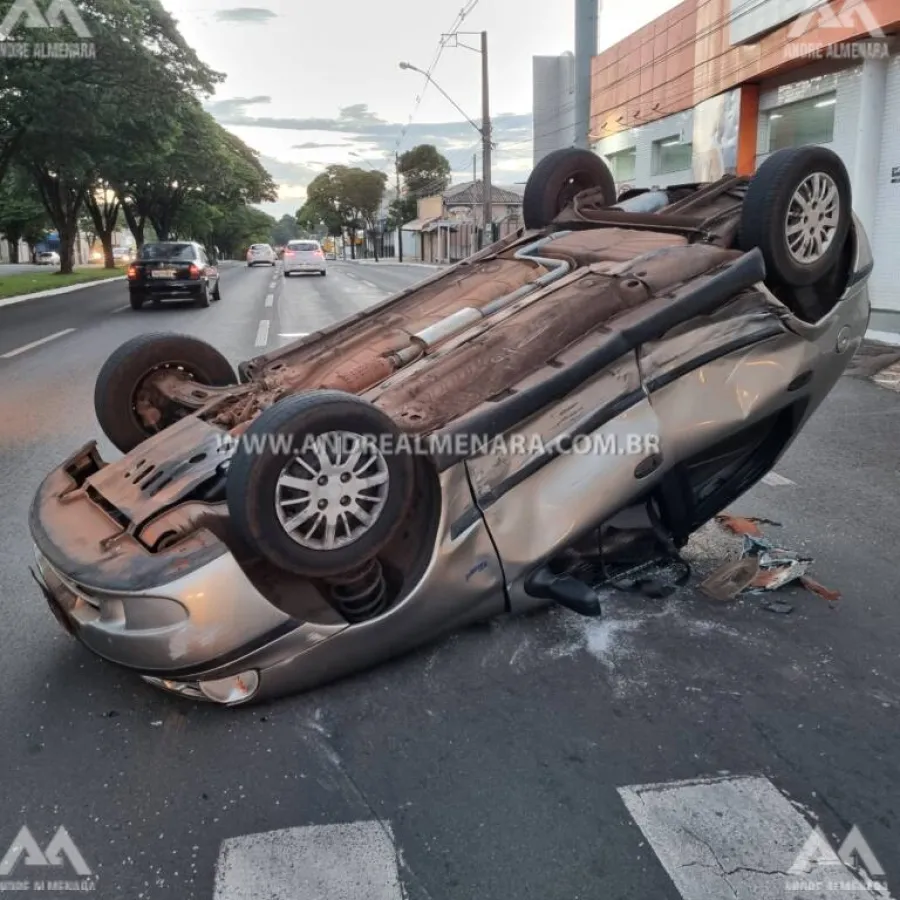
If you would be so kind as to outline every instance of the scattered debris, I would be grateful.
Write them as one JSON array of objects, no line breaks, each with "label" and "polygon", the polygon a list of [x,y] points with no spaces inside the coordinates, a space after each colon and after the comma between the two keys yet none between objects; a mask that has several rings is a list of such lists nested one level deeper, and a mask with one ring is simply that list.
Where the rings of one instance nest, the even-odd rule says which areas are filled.
[{"label": "scattered debris", "polygon": [[839,591],[827,588],[816,581],[804,575],[800,580],[801,584],[809,591],[816,594],[830,603],[834,603],[841,599],[841,594]]},{"label": "scattered debris", "polygon": [[774,600],[764,605],[763,609],[777,614],[788,615],[794,611],[794,606],[786,602],[778,600]]},{"label": "scattered debris", "polygon": [[[769,520],[723,514],[715,518],[721,527],[743,538],[741,557],[723,562],[700,586],[700,590],[709,597],[720,602],[729,602],[744,593],[772,592],[795,582],[831,603],[840,599],[840,593],[824,587],[806,574],[813,560],[796,552],[779,547],[767,539],[759,528],[759,524],[780,525]],[[766,603],[763,609],[780,614],[790,614],[795,608],[781,600]]]},{"label": "scattered debris", "polygon": [[720,514],[715,517],[716,521],[725,528],[735,534],[740,535],[750,535],[756,537],[763,537],[763,533],[758,526],[761,524],[766,524],[780,527],[780,523],[771,520],[759,518],[734,516],[729,514]]},{"label": "scattered debris", "polygon": [[740,559],[727,562],[714,571],[708,578],[699,585],[699,589],[710,598],[722,602],[727,602],[733,599],[752,584],[759,571],[759,563],[756,557],[745,557]]}]

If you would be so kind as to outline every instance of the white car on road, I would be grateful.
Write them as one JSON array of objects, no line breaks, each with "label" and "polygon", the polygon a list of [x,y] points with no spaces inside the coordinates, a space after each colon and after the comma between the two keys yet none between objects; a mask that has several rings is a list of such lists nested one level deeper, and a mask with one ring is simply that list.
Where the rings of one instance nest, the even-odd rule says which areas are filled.
[{"label": "white car on road", "polygon": [[270,244],[254,244],[248,249],[247,256],[247,263],[248,267],[260,264],[275,266],[276,262],[276,253]]},{"label": "white car on road", "polygon": [[324,277],[327,273],[325,257],[321,244],[315,240],[290,240],[284,249],[283,264],[285,278],[297,272],[314,272]]}]

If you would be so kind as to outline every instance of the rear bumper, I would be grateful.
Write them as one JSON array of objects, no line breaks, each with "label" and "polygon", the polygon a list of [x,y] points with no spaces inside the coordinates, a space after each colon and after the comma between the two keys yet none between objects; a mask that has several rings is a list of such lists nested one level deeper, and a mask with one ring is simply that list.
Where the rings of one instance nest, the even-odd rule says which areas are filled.
[{"label": "rear bumper", "polygon": [[190,295],[200,293],[203,289],[205,282],[196,280],[165,280],[161,279],[157,281],[146,281],[129,283],[129,292],[134,295],[155,295],[159,296],[168,295]]}]

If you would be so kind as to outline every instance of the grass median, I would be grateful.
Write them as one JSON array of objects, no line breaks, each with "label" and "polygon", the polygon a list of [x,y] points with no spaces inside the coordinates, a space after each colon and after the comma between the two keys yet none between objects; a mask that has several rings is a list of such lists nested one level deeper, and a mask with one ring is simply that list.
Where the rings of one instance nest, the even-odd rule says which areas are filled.
[{"label": "grass median", "polygon": [[121,268],[111,270],[96,268],[98,269],[79,269],[70,274],[63,275],[55,271],[30,272],[5,275],[0,275],[0,299],[7,298],[81,284],[103,281],[112,278],[125,276],[125,270]]}]

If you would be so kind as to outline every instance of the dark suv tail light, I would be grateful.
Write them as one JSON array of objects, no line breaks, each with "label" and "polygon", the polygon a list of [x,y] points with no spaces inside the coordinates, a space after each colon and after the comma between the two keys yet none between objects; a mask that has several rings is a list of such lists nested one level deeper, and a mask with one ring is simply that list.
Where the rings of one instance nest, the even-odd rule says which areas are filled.
[{"label": "dark suv tail light", "polygon": [[138,275],[138,269],[134,264],[130,264],[128,268],[127,273],[127,277],[129,280],[133,280],[137,279]]},{"label": "dark suv tail light", "polygon": [[189,269],[189,279],[199,279],[200,275],[200,270],[195,263],[191,263]]}]

